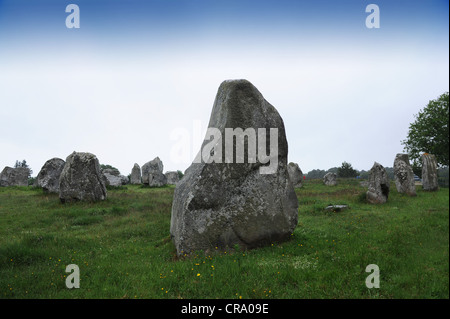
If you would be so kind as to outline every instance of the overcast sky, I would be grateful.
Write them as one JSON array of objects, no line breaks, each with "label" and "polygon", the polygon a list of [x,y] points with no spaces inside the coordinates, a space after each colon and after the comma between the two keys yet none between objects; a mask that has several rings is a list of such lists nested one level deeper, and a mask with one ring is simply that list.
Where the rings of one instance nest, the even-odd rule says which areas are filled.
[{"label": "overcast sky", "polygon": [[[142,165],[159,155],[165,170],[185,170],[196,155],[208,123],[217,89],[223,80],[244,78],[253,83],[270,103],[275,106],[284,120],[289,148],[289,161],[297,162],[303,172],[340,166],[343,161],[349,162],[358,170],[369,170],[375,161],[391,168],[396,154],[403,151],[402,142],[414,117],[429,101],[449,90],[449,1],[366,1],[164,0],[136,1],[94,0],[50,1],[0,0],[0,170],[5,166],[13,166],[16,160],[26,159],[36,176],[46,160],[55,157],[64,159],[74,151],[94,153],[101,163],[114,166],[127,176],[135,163]],[[67,29],[65,8],[72,2],[80,7],[80,29]],[[380,28],[367,28],[365,8],[372,2],[380,8]],[[174,149],[180,142],[179,132],[185,132],[190,152],[187,157],[174,156]]]}]

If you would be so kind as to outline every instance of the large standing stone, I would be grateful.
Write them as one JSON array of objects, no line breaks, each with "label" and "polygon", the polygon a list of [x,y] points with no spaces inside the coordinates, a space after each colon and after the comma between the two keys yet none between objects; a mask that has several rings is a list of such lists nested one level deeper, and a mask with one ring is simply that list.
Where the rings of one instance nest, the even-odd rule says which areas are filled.
[{"label": "large standing stone", "polygon": [[131,172],[130,183],[136,185],[138,185],[142,183],[141,178],[141,169],[140,167],[136,162],[133,167]]},{"label": "large standing stone", "polygon": [[59,193],[59,180],[60,176],[65,164],[65,161],[59,158],[52,158],[44,163],[44,164],[36,178],[36,182],[35,183],[38,187],[42,187],[45,192],[54,193]]},{"label": "large standing stone", "polygon": [[0,174],[0,186],[28,186],[28,180],[29,172],[30,172],[28,168],[22,167],[13,168],[9,167],[5,167]]},{"label": "large standing stone", "polygon": [[386,202],[388,198],[390,185],[389,179],[385,168],[379,163],[375,162],[373,166],[369,172],[369,178],[368,182],[369,182],[368,190],[366,194],[366,198],[369,203],[376,204],[381,204]]},{"label": "large standing stone", "polygon": [[437,162],[435,156],[436,155],[425,153],[422,156],[422,184],[423,190],[430,191],[437,191],[439,188],[438,182],[437,167]]},{"label": "large standing stone", "polygon": [[165,175],[167,179],[167,184],[174,185],[176,185],[179,181],[180,180],[179,175],[177,171],[169,171],[165,173]]},{"label": "large standing stone", "polygon": [[337,177],[336,173],[328,172],[323,178],[323,183],[327,186],[333,186],[337,185]]},{"label": "large standing stone", "polygon": [[[195,160],[175,188],[171,220],[170,232],[178,254],[190,253],[196,250],[205,250],[217,247],[221,248],[238,244],[246,249],[268,244],[272,242],[288,239],[297,225],[298,215],[298,202],[287,172],[288,145],[283,121],[276,109],[264,99],[260,92],[249,82],[245,80],[224,81],[220,86],[213,107],[208,130],[214,132],[214,139],[207,133],[200,152],[203,161]],[[250,152],[244,137],[233,142],[233,149],[236,160],[228,162],[224,158],[227,143],[221,143],[226,137],[226,128],[233,130],[239,128],[243,130],[251,129],[257,132],[259,127],[262,131],[260,140],[263,154],[258,153],[258,161],[248,159],[242,163],[237,162],[244,157],[236,155],[238,147]],[[278,132],[278,139],[270,139],[270,152],[268,145],[270,128]],[[270,154],[269,161],[264,164],[260,156]],[[277,148],[273,145],[278,141]]]},{"label": "large standing stone", "polygon": [[288,171],[289,177],[294,187],[294,188],[298,188],[302,187],[303,178],[303,174],[297,163],[290,162],[287,167]]},{"label": "large standing stone", "polygon": [[62,203],[67,202],[80,200],[83,201],[96,201],[105,200],[107,196],[106,186],[103,180],[103,175],[100,169],[99,161],[96,156],[90,153],[74,152],[67,157],[65,165],[60,177],[60,189],[59,196]]},{"label": "large standing stone", "polygon": [[400,153],[396,155],[393,166],[394,170],[394,175],[396,187],[399,193],[404,193],[411,196],[416,196],[416,193],[414,177],[414,173],[410,164],[408,154],[402,154]]},{"label": "large standing stone", "polygon": [[157,157],[149,162],[148,162],[142,166],[142,183],[153,187],[158,187],[163,186],[167,184],[167,179],[163,172],[163,162]]}]

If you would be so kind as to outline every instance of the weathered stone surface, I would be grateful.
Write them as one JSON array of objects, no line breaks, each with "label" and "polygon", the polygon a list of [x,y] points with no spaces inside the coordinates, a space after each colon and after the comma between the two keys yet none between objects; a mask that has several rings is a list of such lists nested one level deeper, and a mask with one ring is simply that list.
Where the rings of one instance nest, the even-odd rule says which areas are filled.
[{"label": "weathered stone surface", "polygon": [[416,196],[416,193],[414,177],[414,173],[410,164],[408,154],[402,154],[400,153],[396,155],[393,166],[394,170],[394,177],[397,191],[400,193],[404,193],[410,196]]},{"label": "weathered stone surface", "polygon": [[[260,92],[249,82],[245,80],[224,81],[220,86],[213,107],[208,128],[216,128],[225,138],[225,129],[252,128],[256,131],[260,128],[268,133],[271,128],[278,128],[278,143],[277,154],[270,156],[270,163],[262,164],[259,160],[255,162],[248,160],[243,163],[225,162],[225,143],[217,143],[211,151],[206,152],[202,162],[193,162],[175,188],[172,210],[170,233],[178,254],[189,253],[200,249],[205,250],[216,247],[222,248],[237,244],[241,247],[250,248],[268,244],[272,242],[288,239],[297,225],[298,215],[298,202],[287,172],[287,162],[288,148],[283,121],[276,109],[264,99]],[[207,133],[201,149],[211,143],[211,137]],[[265,155],[271,153],[268,149],[269,139],[266,134]],[[239,142],[246,149],[245,141],[236,139],[234,153]],[[217,161],[210,161],[213,157],[218,159],[222,148],[221,158]],[[273,162],[278,164],[272,167]],[[260,168],[270,168],[265,170]]]},{"label": "weathered stone surface", "polygon": [[121,175],[115,176],[117,175],[113,175],[108,172],[105,173],[103,170],[103,174],[105,178],[106,186],[110,186],[117,187],[123,185]]},{"label": "weathered stone surface", "polygon": [[131,172],[130,183],[136,185],[138,185],[142,183],[141,176],[141,169],[140,167],[136,162],[133,167]]},{"label": "weathered stone surface", "polygon": [[159,187],[163,186],[167,184],[167,179],[165,175],[159,172],[154,172],[156,173],[150,173],[146,176],[148,176],[148,185],[151,187]]},{"label": "weathered stone surface", "polygon": [[437,167],[437,162],[435,156],[432,154],[424,153],[421,158],[422,160],[422,184],[423,190],[430,191],[437,191],[439,188],[438,182]]},{"label": "weathered stone surface", "polygon": [[323,183],[328,186],[333,186],[337,185],[337,175],[335,173],[329,172],[323,178]]},{"label": "weathered stone surface", "polygon": [[142,166],[142,183],[150,186],[151,187],[158,187],[163,186],[167,184],[167,179],[163,172],[163,162],[157,157],[149,162],[148,162]]},{"label": "weathered stone surface", "polygon": [[28,186],[28,183],[29,169],[24,167],[10,168],[12,167],[5,167],[0,174],[0,186]]},{"label": "weathered stone surface", "polygon": [[155,158],[149,162],[145,163],[142,167],[142,183],[148,185],[148,174],[153,173],[151,174],[158,173],[163,173],[164,165],[161,160],[157,157]]},{"label": "weathered stone surface", "polygon": [[59,195],[61,202],[80,201],[96,201],[105,200],[107,197],[107,193],[105,184],[103,180],[104,176],[101,172],[99,162],[96,156],[90,153],[74,152],[67,157],[65,165],[60,176],[60,190]]},{"label": "weathered stone surface", "polygon": [[303,174],[297,163],[290,162],[287,167],[288,171],[289,177],[292,183],[295,188],[299,188],[302,187],[303,178]]},{"label": "weathered stone surface", "polygon": [[376,204],[380,204],[385,203],[388,199],[390,184],[388,176],[385,168],[379,163],[375,162],[373,166],[369,172],[369,183],[368,190],[366,194],[366,198],[369,203]]},{"label": "weathered stone surface", "polygon": [[103,174],[107,173],[114,176],[118,176],[120,175],[120,171],[118,169],[114,168],[106,168],[102,170],[101,170]]},{"label": "weathered stone surface", "polygon": [[45,192],[54,193],[59,193],[59,180],[60,176],[65,164],[65,161],[59,158],[52,158],[44,163],[44,164],[36,178],[35,185],[42,187]]},{"label": "weathered stone surface", "polygon": [[120,180],[121,178],[122,185],[126,185],[129,184],[129,180],[128,176],[123,175],[119,175]]},{"label": "weathered stone surface", "polygon": [[165,175],[167,179],[167,184],[174,185],[176,185],[179,181],[179,175],[177,171],[169,171],[165,173]]}]

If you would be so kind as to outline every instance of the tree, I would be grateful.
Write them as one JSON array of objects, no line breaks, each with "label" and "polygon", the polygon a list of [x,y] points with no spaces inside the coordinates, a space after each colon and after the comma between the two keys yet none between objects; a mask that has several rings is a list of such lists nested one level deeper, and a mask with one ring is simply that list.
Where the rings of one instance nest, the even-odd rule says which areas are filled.
[{"label": "tree", "polygon": [[347,162],[343,161],[342,166],[337,169],[337,173],[338,177],[345,178],[357,177],[358,173],[355,169],[353,169],[351,164]]},{"label": "tree", "polygon": [[307,178],[310,179],[322,179],[323,177],[326,173],[326,171],[318,169],[315,169],[307,173]]},{"label": "tree", "polygon": [[434,154],[439,165],[449,166],[449,128],[448,124],[449,120],[449,92],[446,92],[434,100],[429,101],[428,105],[415,116],[415,122],[410,124],[407,138],[401,142],[404,146],[404,150],[408,152],[410,159],[417,165],[423,153],[429,153]]},{"label": "tree", "polygon": [[29,173],[28,178],[30,178],[32,173],[33,173],[32,169],[30,168],[25,159],[21,162],[17,160],[16,161],[14,167],[15,168],[21,167],[26,168],[28,169]]},{"label": "tree", "polygon": [[100,164],[100,168],[102,172],[103,171],[107,169],[108,169],[115,172],[114,174],[113,172],[113,176],[115,173],[117,177],[118,176],[120,175],[120,171],[116,168],[108,164]]}]

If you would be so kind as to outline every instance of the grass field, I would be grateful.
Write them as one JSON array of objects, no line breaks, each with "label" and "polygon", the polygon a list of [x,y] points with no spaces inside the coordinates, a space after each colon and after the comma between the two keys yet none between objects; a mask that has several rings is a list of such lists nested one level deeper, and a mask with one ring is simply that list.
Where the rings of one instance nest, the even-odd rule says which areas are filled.
[{"label": "grass field", "polygon": [[[189,258],[177,258],[174,247],[169,237],[170,217],[174,187],[148,188],[133,186],[108,191],[108,198],[105,202],[61,204],[57,195],[45,195],[42,190],[29,187],[0,188],[0,298],[251,298],[449,298],[449,189],[443,189],[433,193],[424,192],[418,187],[418,197],[412,198],[398,194],[392,182],[388,204],[371,206],[363,201],[365,189],[355,180],[341,180],[337,187],[327,187],[318,181],[306,181],[305,186],[296,190],[299,203],[299,223],[289,241],[249,251],[241,251],[237,247],[223,252],[199,253]],[[77,264],[80,270],[80,289],[67,289],[65,267],[70,264]],[[380,288],[366,288],[365,281],[368,274],[365,270],[368,264],[377,264],[380,270]],[[349,204],[349,209],[339,212],[328,212],[323,209],[329,204]]]}]

